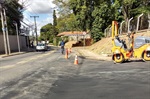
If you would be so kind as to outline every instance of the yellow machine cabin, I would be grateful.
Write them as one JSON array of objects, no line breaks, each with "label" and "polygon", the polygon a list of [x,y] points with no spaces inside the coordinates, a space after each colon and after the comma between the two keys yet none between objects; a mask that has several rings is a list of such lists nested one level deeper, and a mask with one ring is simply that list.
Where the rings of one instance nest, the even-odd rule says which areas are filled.
[{"label": "yellow machine cabin", "polygon": [[134,41],[134,49],[133,56],[136,58],[141,58],[145,60],[150,61],[150,38],[141,36],[137,37]]}]

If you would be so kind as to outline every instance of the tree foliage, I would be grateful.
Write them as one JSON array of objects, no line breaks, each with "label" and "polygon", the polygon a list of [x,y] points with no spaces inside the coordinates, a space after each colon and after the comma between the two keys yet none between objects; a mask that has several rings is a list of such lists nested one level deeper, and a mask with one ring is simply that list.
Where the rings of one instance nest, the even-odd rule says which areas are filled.
[{"label": "tree foliage", "polygon": [[150,13],[150,1],[148,0],[114,0],[116,3],[117,1],[120,6],[119,8],[121,12],[122,17],[123,15],[123,20],[125,20],[125,25],[126,23],[125,27],[126,31],[127,29],[128,20],[132,17],[135,17],[141,14],[142,13],[146,14]]},{"label": "tree foliage", "polygon": [[114,19],[114,17],[111,6],[111,0],[80,0],[74,1],[76,0],[70,0],[70,3],[71,7],[70,7],[73,11],[73,12],[76,16],[76,20],[78,24],[79,27],[80,25],[81,30],[85,31],[90,30],[92,38],[93,38],[95,42],[96,41],[101,40],[99,39],[103,36],[103,32],[105,28],[106,28],[108,24],[110,24],[112,19]]},{"label": "tree foliage", "polygon": [[44,26],[40,29],[40,40],[47,41],[45,40],[49,40],[51,43],[53,40],[53,36],[54,38],[53,32],[54,28],[53,30],[53,25],[50,23]]},{"label": "tree foliage", "polygon": [[59,11],[60,11],[59,16],[57,23],[57,27],[59,31],[59,32],[68,31],[73,31],[77,30],[86,31],[90,31],[92,37],[95,42],[101,39],[104,35],[104,31],[111,23],[114,20],[121,22],[124,20],[125,20],[126,27],[124,28],[127,28],[128,21],[131,17],[135,17],[142,13],[149,14],[150,12],[150,1],[148,0],[54,0],[54,2],[59,8],[58,12]]},{"label": "tree foliage", "polygon": [[70,31],[72,31],[81,30],[77,27],[79,27],[77,24],[76,18],[74,14],[70,14],[65,16],[60,16],[58,19],[58,23],[57,27],[59,30],[59,32]]},{"label": "tree foliage", "polygon": [[65,16],[66,15],[70,14],[71,12],[71,10],[69,8],[69,2],[68,4],[69,0],[53,0],[53,3],[56,4],[58,9],[56,10],[58,10],[58,14],[61,15]]},{"label": "tree foliage", "polygon": [[54,37],[56,37],[58,33],[58,30],[56,26],[57,26],[57,22],[56,11],[54,9],[53,14],[53,33]]},{"label": "tree foliage", "polygon": [[17,23],[18,27],[18,30],[20,28],[21,24],[20,22],[23,18],[22,11],[23,7],[18,3],[18,0],[5,0],[4,4],[3,2],[3,6],[6,10],[6,13],[8,26],[9,34],[16,34],[16,32],[14,23]]},{"label": "tree foliage", "polygon": [[94,5],[94,0],[70,0],[69,5],[70,3],[70,9],[72,9],[74,14],[75,14],[76,18],[76,19],[78,26],[81,26],[79,28],[84,31],[88,30],[86,29],[91,29],[92,22],[93,20],[92,13]]},{"label": "tree foliage", "polygon": [[113,14],[112,13],[112,9],[111,11],[109,4],[108,6],[108,2],[104,2],[102,3],[97,7],[95,7],[93,12],[92,15],[95,19],[94,20],[92,25],[91,34],[91,35],[94,40],[94,42],[99,41],[101,38],[102,37],[104,36],[103,32],[105,28],[107,28],[108,25],[111,24],[111,20],[113,20],[115,18]]}]

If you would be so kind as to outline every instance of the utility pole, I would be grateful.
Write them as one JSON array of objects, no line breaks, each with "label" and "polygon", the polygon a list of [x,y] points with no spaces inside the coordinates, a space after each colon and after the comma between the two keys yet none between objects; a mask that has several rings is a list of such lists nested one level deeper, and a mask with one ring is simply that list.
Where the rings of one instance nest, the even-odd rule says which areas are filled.
[{"label": "utility pole", "polygon": [[29,16],[32,18],[33,17],[34,19],[35,27],[36,39],[36,46],[38,44],[38,40],[37,31],[36,18],[40,17],[39,16]]},{"label": "utility pole", "polygon": [[7,42],[8,52],[9,56],[11,52],[10,49],[10,45],[9,40],[8,29],[7,22],[6,13],[5,9],[3,9],[4,13],[4,19],[5,23],[4,21],[5,26],[6,36]]},{"label": "utility pole", "polygon": [[6,41],[6,34],[5,30],[4,21],[3,8],[1,4],[0,5],[1,20],[2,24],[3,37],[4,43],[5,53],[7,56],[8,53]]},{"label": "utility pole", "polygon": [[20,51],[20,42],[19,38],[18,27],[17,23],[15,23],[16,29],[17,37],[18,49],[19,53]]}]

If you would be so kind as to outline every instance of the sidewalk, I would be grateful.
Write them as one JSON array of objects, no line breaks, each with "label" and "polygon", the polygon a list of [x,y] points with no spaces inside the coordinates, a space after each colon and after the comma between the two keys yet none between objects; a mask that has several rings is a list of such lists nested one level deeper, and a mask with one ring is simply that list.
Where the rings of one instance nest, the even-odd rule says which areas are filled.
[{"label": "sidewalk", "polygon": [[86,58],[92,59],[103,60],[108,61],[112,61],[112,58],[106,55],[100,55],[93,52],[83,47],[76,47],[72,49],[80,55]]},{"label": "sidewalk", "polygon": [[2,54],[0,54],[0,58],[2,58],[12,56],[22,54],[30,52],[34,52],[35,50],[35,48],[27,48],[25,49],[24,49],[19,52],[15,51],[16,52],[11,52],[10,55]]}]

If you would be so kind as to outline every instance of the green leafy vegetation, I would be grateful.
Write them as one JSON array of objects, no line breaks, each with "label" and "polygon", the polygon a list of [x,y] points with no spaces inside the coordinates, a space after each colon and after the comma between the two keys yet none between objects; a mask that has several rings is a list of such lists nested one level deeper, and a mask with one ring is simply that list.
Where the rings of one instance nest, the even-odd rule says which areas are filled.
[{"label": "green leafy vegetation", "polygon": [[[61,10],[60,19],[58,17],[58,29],[60,30],[59,32],[75,30],[88,31],[90,31],[91,35],[92,39],[93,37],[94,42],[96,42],[101,39],[104,35],[104,32],[105,28],[109,26],[113,20],[120,22],[124,20],[125,20],[126,27],[125,27],[127,30],[128,19],[132,18],[130,17],[135,17],[142,13],[146,14],[150,13],[150,1],[148,0],[54,0],[54,3],[59,6]],[[68,12],[69,13],[62,13],[65,12],[65,7]],[[74,17],[73,20],[68,20],[73,16]],[[72,21],[73,24],[69,24],[67,23],[72,23],[69,21]],[[64,27],[62,29],[62,23]],[[64,17],[61,17],[65,15],[65,19]],[[69,10],[71,11],[68,11]]]},{"label": "green leafy vegetation", "polygon": [[[23,7],[18,3],[18,0],[5,0],[5,2],[3,2],[2,6],[6,9],[8,10],[6,10],[7,22],[8,26],[9,34],[13,34],[11,35],[16,34],[16,29],[14,23],[17,23],[18,27],[18,29],[20,29],[21,23],[20,22],[23,18],[22,11]],[[0,31],[1,32],[2,32],[1,28]],[[1,25],[1,20],[0,23]]]}]

